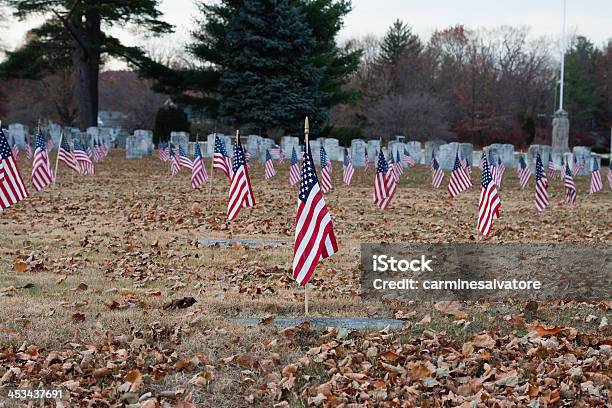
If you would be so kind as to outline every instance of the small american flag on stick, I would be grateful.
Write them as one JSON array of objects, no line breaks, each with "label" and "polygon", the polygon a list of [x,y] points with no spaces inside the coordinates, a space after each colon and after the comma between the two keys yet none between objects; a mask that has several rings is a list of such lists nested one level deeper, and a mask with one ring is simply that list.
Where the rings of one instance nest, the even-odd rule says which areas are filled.
[{"label": "small american flag on stick", "polygon": [[599,164],[595,158],[593,158],[593,168],[591,172],[590,194],[593,194],[601,190],[603,186],[600,170]]},{"label": "small american flag on stick", "polygon": [[31,147],[29,143],[26,143],[25,147],[24,148],[26,159],[28,159],[32,158],[32,151]]},{"label": "small american flag on stick", "polygon": [[276,174],[272,157],[269,150],[266,150],[266,154],[265,171],[265,179],[269,179],[276,175]]},{"label": "small american flag on stick", "polygon": [[73,153],[76,160],[79,166],[81,175],[91,175],[95,174],[95,171],[93,163],[86,152],[78,141],[74,140],[74,149]]},{"label": "small american flag on stick", "polygon": [[63,134],[58,151],[58,160],[63,162],[71,169],[76,172],[80,174],[80,169],[79,165],[65,136]]},{"label": "small american flag on stick", "polygon": [[189,170],[192,170],[193,164],[187,152],[183,146],[179,144],[179,165]]},{"label": "small american flag on stick", "polygon": [[47,153],[45,139],[39,129],[36,139],[34,158],[32,168],[32,183],[36,191],[40,191],[52,183],[53,177],[49,158]]},{"label": "small american flag on stick", "polygon": [[565,168],[564,180],[564,184],[566,189],[566,202],[570,205],[575,204],[576,198],[576,190],[574,182],[573,177],[569,164],[566,163]]},{"label": "small american flag on stick", "polygon": [[6,137],[0,127],[0,208],[5,209],[23,200],[28,197],[28,193],[26,189]]},{"label": "small american flag on stick", "polygon": [[324,197],[319,185],[313,160],[309,148],[307,148],[303,157],[300,187],[297,212],[293,262],[293,278],[302,286],[306,285],[310,279],[318,262],[329,257],[339,250],[333,228],[332,218],[325,203]]},{"label": "small american flag on stick", "polygon": [[609,182],[610,187],[612,190],[612,157],[610,158],[610,162],[609,164],[607,177]]},{"label": "small american flag on stick", "polygon": [[387,209],[397,189],[397,185],[393,176],[392,171],[387,162],[382,150],[380,149],[378,154],[374,186],[373,197],[374,202],[380,209]]},{"label": "small american flag on stick", "polygon": [[455,161],[453,169],[451,172],[448,187],[448,192],[451,197],[455,197],[472,186],[472,184],[468,175],[465,171],[465,168],[461,164],[459,157],[459,153],[457,151]]},{"label": "small american flag on stick", "polygon": [[292,150],[292,154],[290,164],[289,182],[291,186],[295,185],[296,183],[300,181],[300,173],[299,164],[295,147],[293,147]]},{"label": "small american flag on stick", "polygon": [[370,164],[368,154],[366,149],[364,153],[364,161],[365,165],[364,166],[364,172],[367,172],[369,170]]},{"label": "small american flag on stick", "polygon": [[321,191],[324,193],[328,192],[332,187],[331,172],[330,168],[331,168],[326,152],[323,146],[321,146],[320,149],[321,176],[322,180],[321,181]]},{"label": "small american flag on stick", "polygon": [[415,165],[416,165],[414,160],[407,149],[405,147],[404,151],[404,155],[403,159],[405,163],[409,165],[409,167],[415,167]]},{"label": "small american flag on stick", "polygon": [[12,155],[16,161],[17,157],[18,158],[20,150],[19,149],[16,143],[13,138],[13,145],[11,149]]},{"label": "small american flag on stick", "polygon": [[435,188],[439,188],[443,179],[444,175],[444,173],[434,155],[432,154],[431,170],[432,172],[432,187]]},{"label": "small american flag on stick", "polygon": [[164,142],[160,142],[158,148],[158,156],[160,161],[165,162],[169,160],[169,153],[168,144]]},{"label": "small american flag on stick", "polygon": [[350,185],[354,174],[354,169],[351,160],[351,158],[348,153],[348,149],[345,149],[344,153],[343,170],[343,180],[346,185]]},{"label": "small american flag on stick", "polygon": [[171,176],[174,176],[179,173],[181,167],[179,163],[179,160],[177,156],[176,151],[172,143],[170,143],[169,148],[170,166]]},{"label": "small american flag on stick", "polygon": [[228,204],[228,221],[234,220],[242,207],[253,207],[255,202],[244,154],[239,138],[239,134],[237,133],[234,149],[233,172],[231,180]]},{"label": "small american flag on stick", "polygon": [[196,141],[194,152],[194,159],[192,163],[192,169],[191,184],[193,189],[197,189],[203,185],[209,178],[207,173],[201,151],[200,144]]},{"label": "small american flag on stick", "polygon": [[225,174],[227,178],[231,180],[232,172],[232,166],[224,141],[217,135],[215,135],[215,140],[213,160],[213,170],[216,169],[221,171]]},{"label": "small american flag on stick", "polygon": [[524,157],[521,155],[519,159],[519,163],[517,167],[517,175],[519,179],[519,182],[521,189],[524,189],[528,182],[530,177],[531,177],[531,172],[525,161]]},{"label": "small american flag on stick", "polygon": [[498,195],[495,183],[489,169],[488,161],[485,155],[482,162],[483,166],[481,188],[481,192],[479,202],[479,211],[477,227],[478,231],[485,237],[489,235],[492,225],[493,220],[499,218],[499,211],[501,207],[501,201]]},{"label": "small american flag on stick", "polygon": [[549,204],[548,186],[548,182],[546,176],[540,154],[538,152],[536,159],[536,165],[535,169],[536,177],[536,185],[535,204],[536,212],[541,213]]},{"label": "small american flag on stick", "polygon": [[556,171],[554,163],[550,154],[549,155],[549,160],[547,166],[547,177],[551,179],[557,178],[556,177]]}]

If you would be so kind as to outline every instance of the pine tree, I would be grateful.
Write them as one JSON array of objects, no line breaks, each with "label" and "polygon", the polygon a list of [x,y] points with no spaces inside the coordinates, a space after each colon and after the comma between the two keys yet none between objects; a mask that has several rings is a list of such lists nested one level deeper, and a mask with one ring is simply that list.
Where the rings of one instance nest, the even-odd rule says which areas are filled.
[{"label": "pine tree", "polygon": [[0,76],[7,78],[38,78],[60,68],[73,67],[77,75],[77,92],[79,100],[80,126],[85,127],[97,125],[98,103],[98,83],[100,66],[105,56],[112,56],[144,67],[148,62],[140,48],[124,46],[118,39],[111,36],[105,29],[113,24],[138,26],[139,30],[156,34],[171,32],[172,26],[160,20],[161,13],[158,9],[158,0],[2,0],[0,3],[11,7],[16,17],[23,20],[31,16],[43,15],[48,17],[41,25],[30,32],[26,44],[15,51],[7,53],[7,58],[0,66]]},{"label": "pine tree", "polygon": [[[314,97],[315,109],[309,112],[324,121],[328,109],[336,104],[349,102],[357,97],[357,91],[345,87],[349,75],[356,71],[362,51],[338,47],[335,38],[342,25],[342,19],[352,8],[349,0],[282,0],[261,3],[277,15],[276,7],[282,8],[287,22],[295,21],[288,9],[294,9],[303,21],[304,33],[282,31],[297,41],[304,41],[304,36],[311,36],[315,43],[295,54],[282,55],[277,52],[270,60],[277,58],[284,67],[275,68],[293,77],[297,70],[306,75],[305,80],[286,88],[287,113],[278,103],[274,108],[274,118],[285,117],[287,125],[296,111],[301,111],[294,106],[303,105],[302,111],[311,108],[296,91],[297,86],[303,87]],[[198,25],[192,34],[194,40],[188,49],[197,62],[197,67],[173,72],[161,70],[145,74],[158,79],[156,90],[163,93],[173,95],[173,100],[191,105],[212,117],[218,117],[222,103],[224,119],[237,122],[244,117],[233,117],[235,110],[226,103],[221,93],[221,77],[226,84],[235,81],[234,75],[247,75],[243,68],[227,57],[235,52],[241,45],[228,42],[229,32],[235,32],[234,38],[255,44],[254,38],[243,36],[233,30],[235,21],[242,12],[241,20],[248,19],[244,12],[247,7],[252,10],[251,2],[246,0],[222,0],[215,2],[198,2],[201,16]],[[266,87],[255,90],[267,100],[272,100],[263,91],[274,91],[273,95],[278,96],[282,92],[273,86],[279,86],[281,79],[287,81],[283,75],[277,83],[261,84]],[[260,10],[253,10],[255,20],[270,21],[266,16],[262,16]],[[267,30],[265,35],[275,42],[279,40],[279,34]],[[264,120],[249,118],[251,126]],[[291,47],[285,39],[281,38],[283,47]],[[304,67],[296,67],[298,61],[304,61]],[[229,92],[232,98],[231,90],[224,85],[223,92]],[[254,25],[251,30],[266,28]],[[276,27],[287,23],[273,22]],[[311,126],[323,125],[313,121]],[[248,57],[248,52],[243,50],[244,57]],[[309,89],[318,82],[315,90]],[[260,50],[253,50],[261,56]],[[256,61],[248,64],[260,63]]]},{"label": "pine tree", "polygon": [[418,35],[412,33],[412,31],[410,27],[399,19],[397,19],[392,24],[387,31],[381,45],[380,62],[391,65],[395,65],[401,57],[407,54],[410,55],[418,55],[421,51],[423,46]]},{"label": "pine tree", "polygon": [[319,90],[323,70],[314,66],[310,59],[313,53],[315,42],[312,32],[305,22],[303,14],[299,8],[290,6],[289,0],[245,0],[243,6],[237,16],[233,18],[226,36],[227,45],[223,63],[226,68],[220,77],[219,92],[221,100],[219,115],[226,123],[247,128],[254,131],[276,128],[288,130],[297,130],[306,115],[310,115],[314,122],[321,123],[326,121],[326,111],[320,107],[320,102],[325,95]]}]

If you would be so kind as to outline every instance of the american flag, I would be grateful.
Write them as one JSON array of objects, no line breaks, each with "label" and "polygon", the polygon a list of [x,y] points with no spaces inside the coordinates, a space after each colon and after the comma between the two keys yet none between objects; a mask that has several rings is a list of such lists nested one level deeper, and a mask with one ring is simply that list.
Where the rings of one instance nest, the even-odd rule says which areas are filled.
[{"label": "american flag", "polygon": [[215,135],[215,141],[213,161],[213,170],[216,169],[221,170],[231,181],[232,173],[232,167],[231,162],[224,143],[219,136]]},{"label": "american flag", "polygon": [[348,153],[348,149],[345,149],[344,153],[343,170],[343,180],[346,185],[350,185],[351,183],[352,178],[354,174],[354,169],[351,160],[351,158]]},{"label": "american flag", "polygon": [[471,182],[471,174],[472,170],[470,162],[468,158],[463,149],[461,149],[460,152],[460,159],[461,165],[470,179]]},{"label": "american flag", "polygon": [[174,176],[179,173],[180,169],[179,159],[178,159],[177,155],[176,150],[172,143],[169,144],[169,149],[170,167],[171,175]]},{"label": "american flag", "polygon": [[26,189],[6,137],[0,127],[0,208],[5,209],[23,200],[28,197],[28,193]]},{"label": "american flag", "polygon": [[278,158],[281,154],[281,149],[279,145],[275,144],[274,143],[269,151],[271,155]]},{"label": "american flag", "polygon": [[483,164],[481,188],[481,192],[479,202],[479,212],[477,228],[481,234],[485,237],[489,235],[493,221],[499,217],[499,212],[501,205],[501,201],[498,195],[497,190],[490,171],[486,155],[483,159]]},{"label": "american flag", "polygon": [[593,168],[591,172],[590,194],[593,194],[601,190],[603,186],[600,170],[599,164],[595,158],[593,158]]},{"label": "american flag", "polygon": [[24,150],[25,151],[26,159],[28,159],[32,158],[32,151],[31,147],[29,143],[26,143]]},{"label": "american flag", "polygon": [[612,188],[612,158],[611,156],[608,170],[608,174],[607,176],[611,190]]},{"label": "american flag", "polygon": [[250,180],[242,146],[238,137],[234,147],[233,173],[231,179],[228,206],[228,221],[234,220],[242,207],[254,207],[254,198]]},{"label": "american flag", "polygon": [[279,158],[278,160],[280,165],[283,165],[285,161],[285,157],[286,151],[282,149],[281,149],[280,153]]},{"label": "american flag", "polygon": [[376,162],[377,162],[373,196],[374,203],[381,209],[386,209],[393,197],[396,191],[397,185],[393,176],[392,171],[387,162],[384,156],[382,149],[379,150]]},{"label": "american flag", "polygon": [[328,192],[332,187],[332,182],[330,172],[331,174],[330,164],[325,150],[322,145],[320,148],[320,162],[322,167],[321,170],[321,191],[324,193]]},{"label": "american flag", "polygon": [[432,154],[431,170],[432,172],[432,187],[435,188],[439,188],[443,179],[444,175],[444,173],[434,155]]},{"label": "american flag", "polygon": [[310,149],[306,149],[303,158],[300,187],[296,220],[296,229],[294,246],[293,269],[293,278],[302,286],[306,285],[310,279],[318,262],[329,257],[338,251],[338,247],[330,214],[325,203],[324,197],[319,185]]},{"label": "american flag", "polygon": [[292,154],[290,164],[290,168],[289,179],[290,185],[294,185],[298,182],[300,181],[300,172],[297,154],[294,146],[292,149]]},{"label": "american flag", "polygon": [[396,159],[394,163],[393,163],[395,174],[396,172],[396,182],[399,182],[400,178],[400,177],[403,173],[404,169],[403,168],[402,160],[401,160],[399,151],[400,150],[396,151]]},{"label": "american flag", "polygon": [[205,166],[201,151],[200,144],[196,142],[194,152],[194,159],[192,163],[192,167],[191,184],[193,189],[197,189],[209,179]]},{"label": "american flag", "polygon": [[100,145],[97,139],[94,139],[93,144],[93,150],[92,148],[93,158],[94,162],[98,162],[102,159],[103,155],[101,150]]},{"label": "american flag", "polygon": [[540,154],[538,152],[536,159],[536,165],[535,169],[536,179],[536,189],[535,204],[536,212],[540,213],[548,206],[549,202],[548,187],[548,183],[541,158]]},{"label": "american flag", "polygon": [[50,185],[53,179],[50,161],[46,149],[45,136],[39,131],[36,137],[34,157],[32,168],[32,183],[36,191],[42,191],[46,186]]},{"label": "american flag", "polygon": [[549,160],[547,166],[547,174],[548,178],[553,179],[555,179],[556,178],[555,173],[556,175],[556,171],[554,163],[552,159],[552,155],[549,154]]},{"label": "american flag", "polygon": [[364,161],[365,165],[364,168],[364,172],[366,172],[368,171],[370,166],[368,154],[366,148],[364,155]]},{"label": "american flag", "polygon": [[109,151],[109,147],[106,142],[101,143],[102,157],[106,157],[108,155]]},{"label": "american flag", "polygon": [[265,171],[265,179],[269,179],[276,175],[272,157],[269,150],[266,150],[266,154]]},{"label": "american flag", "polygon": [[496,184],[500,189],[502,184],[504,174],[505,172],[505,167],[500,157],[498,157],[497,175],[498,181]]},{"label": "american flag", "polygon": [[51,151],[53,149],[54,145],[53,139],[51,135],[50,134],[47,136],[46,147],[47,152]]},{"label": "american flag", "polygon": [[187,169],[192,170],[193,164],[187,152],[182,145],[179,145],[179,165]]},{"label": "american flag", "polygon": [[17,157],[18,158],[19,153],[19,149],[16,143],[13,138],[13,145],[11,149],[12,153],[12,155],[16,161]]},{"label": "american flag", "polygon": [[415,165],[414,159],[411,156],[408,150],[405,147],[404,152],[404,154],[403,161],[411,167],[415,167],[416,163]]},{"label": "american flag", "polygon": [[564,184],[566,189],[566,202],[570,205],[574,205],[576,198],[576,190],[571,170],[568,163],[565,166]]},{"label": "american flag", "polygon": [[76,172],[80,174],[81,170],[72,150],[65,136],[62,136],[60,146],[58,152],[58,160],[63,162],[71,169]]},{"label": "american flag", "polygon": [[79,166],[81,175],[91,175],[95,174],[95,171],[93,163],[78,141],[74,140],[74,149],[73,153],[76,160]]},{"label": "american flag", "polygon": [[520,156],[519,160],[519,164],[517,167],[517,176],[518,176],[521,189],[524,189],[532,173],[531,172],[525,161],[523,156]]},{"label": "american flag", "polygon": [[158,156],[160,161],[165,162],[169,160],[169,153],[168,144],[164,142],[160,142],[158,146]]},{"label": "american flag", "polygon": [[459,157],[459,153],[457,151],[455,161],[453,169],[451,172],[448,187],[448,192],[451,197],[455,197],[472,186],[470,179],[464,168],[461,164]]},{"label": "american flag", "polygon": [[576,176],[577,176],[579,171],[581,167],[577,159],[577,157],[574,153],[573,159],[572,174]]}]

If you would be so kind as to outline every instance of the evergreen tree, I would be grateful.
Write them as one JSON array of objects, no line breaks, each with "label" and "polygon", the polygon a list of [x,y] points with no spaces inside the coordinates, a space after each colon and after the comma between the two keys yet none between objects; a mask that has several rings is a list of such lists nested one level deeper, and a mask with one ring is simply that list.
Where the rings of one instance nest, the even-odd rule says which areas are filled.
[{"label": "evergreen tree", "polygon": [[231,125],[245,127],[253,131],[275,128],[282,128],[286,130],[297,130],[306,115],[310,115],[314,123],[322,123],[326,121],[326,110],[319,106],[326,95],[319,89],[323,70],[314,66],[311,60],[315,44],[315,39],[299,8],[290,5],[289,0],[245,0],[239,12],[232,20],[226,35],[226,50],[222,64],[227,68],[222,73],[218,89],[221,100],[220,113],[221,119]]},{"label": "evergreen tree", "polygon": [[[255,91],[268,102],[285,91],[274,87],[287,85],[288,79],[304,73],[308,76],[286,89],[287,113],[279,103],[274,105],[274,122],[280,126],[279,118],[283,118],[287,128],[295,115],[311,108],[313,102],[315,110],[307,112],[323,121],[326,117],[326,110],[332,106],[353,100],[357,95],[356,91],[345,87],[348,76],[358,68],[361,51],[338,47],[334,39],[342,26],[343,17],[351,10],[350,0],[282,0],[261,2],[261,6],[277,16],[272,25],[281,28],[286,37],[300,44],[294,46],[281,35],[257,23],[273,20],[254,9],[251,0],[221,0],[215,3],[202,1],[198,3],[201,17],[196,30],[192,33],[194,41],[188,48],[198,63],[197,68],[172,72],[162,69],[145,73],[158,79],[156,90],[173,96],[176,101],[189,104],[215,118],[222,109],[224,119],[238,123],[246,112],[240,112],[240,116],[232,117],[238,111],[224,102],[224,91],[236,102],[238,95],[227,86],[237,80],[237,76],[249,77],[246,68],[228,58],[240,50],[244,62],[251,52],[269,61],[252,61],[247,65],[251,68],[257,68],[256,78],[268,78],[271,72],[282,72],[283,76],[273,83],[261,83]],[[260,50],[251,48],[259,42],[264,43],[274,51],[273,56],[267,56]],[[249,35],[236,31],[236,19],[249,26]],[[304,31],[298,33],[282,25],[291,24],[295,27],[303,27]],[[245,41],[249,48],[238,50],[243,46],[230,41],[230,32],[232,41]],[[298,87],[311,94],[297,98]],[[284,48],[298,53],[283,55],[278,51]],[[251,127],[264,119],[248,118]],[[243,94],[253,101],[255,95]],[[320,124],[316,121],[312,121],[313,128]],[[304,97],[315,99],[306,103]],[[261,32],[266,38],[256,38]],[[272,124],[267,120],[266,128]],[[254,21],[249,21],[252,13]],[[304,62],[304,67],[296,67]],[[221,86],[222,77],[225,85]]]},{"label": "evergreen tree", "polygon": [[380,62],[385,64],[394,65],[398,62],[401,57],[405,55],[418,55],[421,51],[423,47],[419,37],[413,33],[410,27],[399,19],[397,19],[392,23],[384,37],[381,45]]},{"label": "evergreen tree", "polygon": [[565,58],[565,93],[564,97],[565,101],[564,108],[569,113],[571,122],[571,128],[578,130],[592,130],[597,128],[595,116],[600,101],[597,91],[598,84],[596,78],[596,62],[602,52],[596,48],[591,41],[582,36],[578,36],[573,45],[566,53]]},{"label": "evergreen tree", "polygon": [[79,100],[80,126],[85,127],[97,125],[98,103],[98,81],[100,66],[104,57],[109,56],[144,66],[149,62],[138,47],[126,47],[118,39],[111,36],[104,30],[114,24],[123,26],[130,25],[136,26],[142,31],[148,31],[155,34],[172,32],[172,26],[160,20],[161,13],[158,9],[158,0],[0,0],[0,4],[8,6],[13,10],[16,17],[23,20],[31,16],[43,15],[47,18],[41,25],[30,32],[26,44],[15,51],[7,53],[7,58],[0,66],[0,76],[7,78],[23,78],[34,79],[53,72],[60,67],[73,66],[77,76],[77,92]]}]

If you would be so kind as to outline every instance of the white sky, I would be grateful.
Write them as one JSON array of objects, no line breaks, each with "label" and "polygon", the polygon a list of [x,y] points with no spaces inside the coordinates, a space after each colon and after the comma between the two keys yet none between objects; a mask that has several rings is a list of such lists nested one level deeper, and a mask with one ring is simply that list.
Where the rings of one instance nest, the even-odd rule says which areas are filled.
[{"label": "white sky", "polygon": [[[460,23],[472,28],[484,27],[489,28],[501,25],[530,26],[533,37],[546,36],[553,38],[560,36],[562,20],[562,0],[506,0],[502,6],[501,1],[490,0],[353,0],[353,11],[345,18],[345,25],[339,36],[340,41],[353,37],[359,37],[370,33],[382,36],[392,21],[399,18],[411,25],[415,31],[425,39],[436,29],[440,29]],[[567,0],[567,20],[568,32],[577,32],[590,38],[595,44],[600,45],[612,37],[612,0]],[[197,11],[194,0],[161,0],[161,7],[166,21],[175,25],[179,34],[174,36],[173,40],[186,41]],[[26,31],[40,21],[33,20],[24,22],[8,21],[3,43],[9,50],[21,44]],[[112,32],[127,44],[136,45],[142,41],[137,33],[118,29]]]}]

